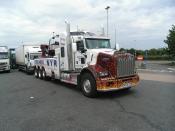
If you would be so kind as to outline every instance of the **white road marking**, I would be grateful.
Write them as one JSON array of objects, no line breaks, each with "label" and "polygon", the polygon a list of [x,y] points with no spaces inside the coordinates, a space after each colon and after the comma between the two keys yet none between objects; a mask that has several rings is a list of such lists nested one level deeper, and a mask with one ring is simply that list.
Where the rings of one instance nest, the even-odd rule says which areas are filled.
[{"label": "white road marking", "polygon": [[146,72],[148,73],[139,73],[140,79],[145,80],[159,81],[162,82],[175,83],[175,75],[165,74],[157,74]]},{"label": "white road marking", "polygon": [[[171,70],[159,70],[147,69],[137,69],[138,71],[142,71],[155,72],[174,72]],[[175,70],[174,69],[174,71],[175,71]]]},{"label": "white road marking", "polygon": [[169,68],[167,69],[175,71],[175,68]]}]

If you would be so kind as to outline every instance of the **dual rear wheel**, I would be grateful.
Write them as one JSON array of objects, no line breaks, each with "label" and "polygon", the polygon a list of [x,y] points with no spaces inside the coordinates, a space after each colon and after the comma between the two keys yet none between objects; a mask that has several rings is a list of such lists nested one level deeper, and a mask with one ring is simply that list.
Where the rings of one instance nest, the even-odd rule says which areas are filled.
[{"label": "dual rear wheel", "polygon": [[43,69],[35,68],[34,73],[35,77],[38,78],[42,79],[47,80],[48,78],[44,69],[43,67]]},{"label": "dual rear wheel", "polygon": [[[83,75],[82,73],[81,79],[80,86],[83,94],[88,97],[95,97],[97,94],[96,86],[96,82],[93,76],[89,73],[84,73]],[[47,80],[51,77],[47,77],[47,75],[44,69],[35,68],[34,74],[36,78],[45,79],[43,80]]]}]

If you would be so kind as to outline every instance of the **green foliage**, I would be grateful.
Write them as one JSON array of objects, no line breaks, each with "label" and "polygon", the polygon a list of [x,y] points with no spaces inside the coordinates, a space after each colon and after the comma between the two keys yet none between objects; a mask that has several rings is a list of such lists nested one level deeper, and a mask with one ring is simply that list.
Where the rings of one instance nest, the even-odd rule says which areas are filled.
[{"label": "green foliage", "polygon": [[154,55],[156,56],[149,56],[148,55],[147,60],[171,60],[169,56],[167,55],[162,56],[158,55]]},{"label": "green foliage", "polygon": [[139,55],[143,55],[144,57],[144,59],[151,60],[169,60],[173,59],[169,56],[168,48],[161,48],[155,49],[155,48],[148,50],[137,50],[133,48],[129,49],[127,49],[121,48],[120,51],[124,51],[132,54],[137,56]]},{"label": "green foliage", "polygon": [[160,56],[168,55],[168,48],[160,48],[156,49],[154,48],[149,50],[148,51],[148,56],[157,56],[155,55]]},{"label": "green foliage", "polygon": [[122,48],[121,47],[119,51],[122,51],[120,52],[125,51],[127,50],[123,48]]},{"label": "green foliage", "polygon": [[172,55],[173,59],[175,56],[175,25],[172,25],[172,29],[169,30],[169,33],[166,39],[166,40],[163,41],[168,45],[169,54]]}]

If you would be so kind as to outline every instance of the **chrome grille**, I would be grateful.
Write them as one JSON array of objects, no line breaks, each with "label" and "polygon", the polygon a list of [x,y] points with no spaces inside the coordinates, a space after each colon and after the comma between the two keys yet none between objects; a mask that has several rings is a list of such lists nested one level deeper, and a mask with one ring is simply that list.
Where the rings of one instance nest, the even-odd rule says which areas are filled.
[{"label": "chrome grille", "polygon": [[135,74],[135,60],[134,56],[129,54],[126,55],[122,54],[124,55],[119,55],[117,58],[117,64],[116,62],[117,66],[117,76],[120,77],[130,76]]},{"label": "chrome grille", "polygon": [[1,62],[0,65],[0,70],[1,70],[7,67],[7,63],[3,62]]},{"label": "chrome grille", "polygon": [[6,65],[8,63],[2,62],[1,61],[0,65]]}]

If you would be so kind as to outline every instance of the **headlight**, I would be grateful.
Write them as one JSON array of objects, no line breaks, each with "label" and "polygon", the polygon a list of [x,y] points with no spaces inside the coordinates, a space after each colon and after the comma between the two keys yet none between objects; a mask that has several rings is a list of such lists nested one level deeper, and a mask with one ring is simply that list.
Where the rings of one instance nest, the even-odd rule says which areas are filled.
[{"label": "headlight", "polygon": [[109,75],[110,74],[106,71],[104,72],[100,72],[97,74],[101,77],[105,77]]}]

